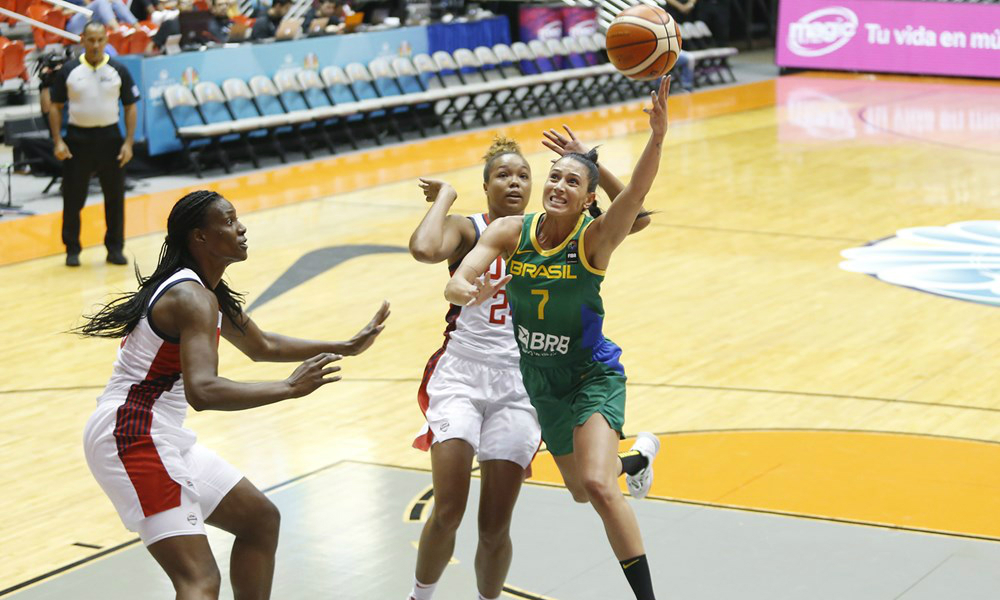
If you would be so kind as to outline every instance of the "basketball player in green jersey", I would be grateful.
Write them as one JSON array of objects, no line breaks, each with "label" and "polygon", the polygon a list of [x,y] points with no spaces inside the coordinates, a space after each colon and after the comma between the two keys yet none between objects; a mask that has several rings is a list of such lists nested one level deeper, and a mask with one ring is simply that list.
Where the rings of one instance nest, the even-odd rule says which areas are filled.
[{"label": "basketball player in green jersey", "polygon": [[[445,297],[456,306],[474,304],[492,296],[504,283],[512,306],[514,331],[520,353],[523,382],[538,415],[543,437],[575,499],[590,502],[602,519],[610,544],[638,600],[654,600],[651,577],[636,517],[617,486],[617,478],[624,472],[633,476],[628,489],[648,492],[653,457],[659,448],[656,438],[636,441],[640,452],[620,459],[617,448],[624,424],[625,372],[618,359],[622,351],[602,334],[604,311],[599,289],[614,249],[627,237],[657,174],[667,123],[669,77],[662,80],[649,110],[650,137],[629,182],[604,214],[592,218],[584,214],[594,202],[599,173],[594,149],[586,155],[568,153],[552,165],[543,189],[544,213],[505,217],[491,223],[474,249],[467,254],[446,287]],[[499,255],[507,260],[508,276],[500,280],[479,280]]]}]

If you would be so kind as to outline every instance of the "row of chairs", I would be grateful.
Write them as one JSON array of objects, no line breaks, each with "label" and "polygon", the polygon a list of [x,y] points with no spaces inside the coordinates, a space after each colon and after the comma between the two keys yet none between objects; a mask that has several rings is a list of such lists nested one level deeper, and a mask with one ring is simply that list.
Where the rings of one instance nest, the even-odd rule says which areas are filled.
[{"label": "row of chairs", "polygon": [[457,126],[465,129],[477,122],[484,125],[498,118],[505,121],[631,98],[648,93],[649,85],[626,80],[607,61],[598,43],[603,43],[603,36],[504,45],[416,55],[412,58],[377,58],[366,65],[357,63],[314,70],[280,71],[272,78],[259,74],[248,81],[232,78],[221,83],[200,82],[191,89],[178,83],[164,90],[164,104],[185,154],[200,177],[201,154],[212,150],[227,173],[231,165],[225,147],[242,146],[255,166],[259,165],[253,141],[267,140],[284,163],[288,140],[311,158],[311,142],[335,152],[333,137],[339,134],[354,148],[358,148],[361,135],[379,145],[390,135],[402,141],[407,128],[425,136],[438,127],[444,134]]},{"label": "row of chairs", "polygon": [[[23,15],[27,15],[28,8],[33,5],[41,2],[41,0],[0,0],[0,7],[13,12]],[[5,22],[11,25],[19,24],[19,21],[13,18],[4,15],[0,15],[0,24]]]},{"label": "row of chairs", "polygon": [[[59,7],[40,2],[28,6],[26,14],[30,18],[58,29],[65,29],[69,17]],[[41,49],[50,44],[68,44],[73,43],[68,39],[40,28],[33,28],[32,32],[36,49]]]},{"label": "row of chairs", "polygon": [[9,80],[20,79],[25,83],[29,81],[29,74],[25,64],[26,49],[22,41],[13,41],[5,37],[0,36],[0,83],[5,82]]},{"label": "row of chairs", "polygon": [[696,87],[708,84],[723,83],[736,80],[729,63],[730,58],[738,54],[738,50],[733,47],[723,47],[718,45],[710,29],[704,21],[679,23],[684,48],[689,52],[694,63],[694,83]]}]

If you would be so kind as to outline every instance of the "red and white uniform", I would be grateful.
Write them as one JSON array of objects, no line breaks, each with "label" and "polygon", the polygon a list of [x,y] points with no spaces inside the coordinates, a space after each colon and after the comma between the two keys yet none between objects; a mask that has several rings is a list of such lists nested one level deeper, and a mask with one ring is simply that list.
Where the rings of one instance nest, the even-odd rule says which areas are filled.
[{"label": "red and white uniform", "polygon": [[[445,343],[428,361],[418,393],[418,403],[427,421],[412,445],[416,448],[427,451],[433,443],[457,438],[468,442],[477,453],[480,462],[488,460],[510,460],[527,469],[540,443],[540,429],[535,411],[523,385],[519,368],[519,353],[514,336],[511,316],[505,290],[500,290],[493,298],[478,305],[461,307],[452,304],[446,315]],[[486,274],[493,281],[506,275],[505,261],[499,257]],[[488,214],[469,216],[475,228],[477,241],[489,223]],[[457,265],[452,265],[449,270],[453,273]]]},{"label": "red and white uniform", "polygon": [[[139,533],[147,545],[169,536],[204,533],[203,521],[242,477],[241,473],[209,450],[197,444],[195,433],[183,427],[188,405],[184,392],[178,340],[162,334],[151,320],[153,306],[166,291],[178,283],[192,281],[202,284],[196,272],[182,268],[163,282],[153,294],[145,313],[131,333],[122,340],[111,378],[84,430],[84,446],[88,464],[96,479],[112,501],[126,527]],[[221,334],[222,315],[220,311],[217,331]],[[176,518],[166,513],[177,512]]]}]

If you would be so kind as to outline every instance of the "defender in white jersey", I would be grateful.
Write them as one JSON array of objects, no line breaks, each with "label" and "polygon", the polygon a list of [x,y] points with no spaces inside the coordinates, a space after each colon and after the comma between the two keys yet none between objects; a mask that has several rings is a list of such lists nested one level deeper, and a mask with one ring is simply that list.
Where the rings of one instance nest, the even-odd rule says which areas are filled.
[{"label": "defender in white jersey", "polygon": [[[152,275],[140,279],[139,291],[117,298],[92,316],[78,331],[85,335],[122,339],[110,380],[85,428],[84,447],[88,465],[129,529],[138,532],[148,550],[169,576],[179,598],[218,598],[221,577],[205,534],[205,522],[236,535],[230,562],[232,586],[236,598],[269,598],[278,536],[279,515],[275,506],[235,468],[196,442],[195,434],[183,426],[188,404],[199,410],[241,410],[308,395],[323,385],[339,380],[334,360],[366,350],[382,330],[389,313],[385,302],[368,325],[347,342],[310,341],[264,332],[241,310],[241,296],[231,291],[222,279],[227,265],[247,259],[246,228],[238,221],[233,205],[213,191],[196,191],[181,198],[172,209],[158,265]],[[251,384],[231,381],[217,375],[219,336],[224,337],[254,361],[304,361],[286,380]]]},{"label": "defender in white jersey", "polygon": [[[418,403],[427,421],[412,445],[431,452],[435,506],[422,531],[410,600],[429,600],[453,553],[456,533],[467,503],[473,457],[478,455],[482,475],[479,514],[479,541],[475,562],[479,599],[499,598],[513,554],[509,531],[513,509],[522,483],[540,443],[540,427],[521,380],[519,358],[505,292],[499,284],[507,272],[503,258],[498,258],[478,284],[486,301],[476,305],[448,307],[444,344],[428,361],[418,393]],[[489,223],[500,217],[523,214],[531,193],[531,169],[515,141],[498,137],[484,157],[484,184],[489,212],[466,217],[447,214],[458,195],[450,185],[436,180],[420,179],[426,201],[434,203],[410,239],[410,252],[418,261],[433,264],[447,261],[451,272],[474,246]],[[566,127],[569,138],[552,131],[545,132],[544,144],[558,154],[586,149]],[[612,200],[624,186],[608,171],[602,171],[602,186]]]}]

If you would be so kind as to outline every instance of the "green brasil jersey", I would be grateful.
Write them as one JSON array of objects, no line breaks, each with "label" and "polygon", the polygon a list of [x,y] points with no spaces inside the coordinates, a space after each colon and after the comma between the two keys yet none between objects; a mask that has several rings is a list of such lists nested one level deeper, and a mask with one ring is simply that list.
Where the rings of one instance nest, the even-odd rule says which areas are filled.
[{"label": "green brasil jersey", "polygon": [[517,249],[507,262],[507,269],[512,278],[505,288],[511,305],[515,335],[523,363],[539,367],[584,363],[594,360],[608,364],[620,372],[624,371],[618,360],[621,350],[603,336],[604,311],[600,291],[605,272],[594,268],[587,262],[584,245],[584,234],[594,219],[582,213],[572,233],[556,247],[548,250],[541,249],[537,239],[537,231],[545,213],[532,213],[524,216],[522,229]]}]

